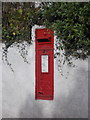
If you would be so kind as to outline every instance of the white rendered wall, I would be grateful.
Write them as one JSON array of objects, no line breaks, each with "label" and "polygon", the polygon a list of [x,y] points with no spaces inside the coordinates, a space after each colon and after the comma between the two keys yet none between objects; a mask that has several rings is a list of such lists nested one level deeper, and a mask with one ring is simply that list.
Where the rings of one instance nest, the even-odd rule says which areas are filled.
[{"label": "white rendered wall", "polygon": [[0,43],[0,120],[2,117],[2,43]]},{"label": "white rendered wall", "polygon": [[62,67],[63,77],[58,71],[58,62],[57,57],[54,61],[54,66],[55,70],[54,77],[54,85],[55,89],[54,94],[54,99],[53,101],[43,100],[35,100],[35,46],[34,31],[37,26],[34,26],[33,29],[32,37],[33,41],[33,44],[27,47],[29,53],[27,57],[29,64],[25,63],[22,58],[18,52],[17,48],[15,47],[9,49],[8,58],[14,70],[14,72],[12,72],[10,68],[6,64],[2,62],[3,69],[2,69],[3,93],[3,100],[2,104],[3,110],[3,118],[52,118],[80,118],[78,117],[84,118],[88,117],[88,60],[73,60],[73,61],[76,66],[75,68],[67,66],[66,64]]}]

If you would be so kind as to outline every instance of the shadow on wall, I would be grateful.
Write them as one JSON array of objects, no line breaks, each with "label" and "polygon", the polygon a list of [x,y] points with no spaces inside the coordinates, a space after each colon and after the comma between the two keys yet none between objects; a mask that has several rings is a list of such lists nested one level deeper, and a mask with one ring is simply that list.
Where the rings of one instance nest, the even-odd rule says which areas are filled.
[{"label": "shadow on wall", "polygon": [[35,101],[31,95],[30,94],[27,98],[26,102],[24,106],[22,106],[20,113],[20,118],[38,118],[40,114],[41,116],[42,114],[41,104],[38,103],[37,105],[37,103],[38,101],[35,102]]},{"label": "shadow on wall", "polygon": [[[26,103],[22,106],[20,113],[20,118],[50,118],[50,117],[53,118],[88,118],[88,88],[87,90],[88,86],[88,80],[87,76],[88,77],[87,72],[84,68],[81,68],[79,75],[78,73],[78,69],[75,74],[76,75],[77,73],[77,76],[73,79],[76,80],[75,87],[70,91],[68,96],[63,95],[65,94],[59,95],[52,101],[36,100],[30,95],[27,97]],[[44,107],[48,108],[46,109],[47,111],[43,110],[45,109]],[[45,112],[49,113],[51,114],[46,114]],[[83,74],[86,75],[86,76],[83,76]],[[51,107],[48,106],[52,105],[51,106]],[[47,102],[48,104],[45,103]],[[64,92],[64,89],[63,90]],[[47,105],[44,105],[45,104]]]},{"label": "shadow on wall", "polygon": [[[73,80],[75,80],[76,81],[74,89],[72,89],[69,93],[69,95],[66,99],[63,94],[63,97],[62,95],[60,99],[58,96],[57,101],[55,105],[55,109],[57,109],[57,112],[53,114],[53,117],[56,118],[60,117],[65,118],[88,118],[88,72],[83,68],[85,67],[81,67],[78,72],[78,70],[76,70],[74,74],[76,75]],[[61,110],[61,114],[60,112]]]},{"label": "shadow on wall", "polygon": [[75,90],[74,88],[72,92],[71,90],[68,97],[61,96],[61,98],[59,98],[58,96],[57,101],[55,105],[55,110],[57,110],[53,112],[53,118],[88,118],[88,97],[87,84],[85,80],[85,79],[82,78],[83,82],[82,80],[82,83],[78,81],[75,86]]}]

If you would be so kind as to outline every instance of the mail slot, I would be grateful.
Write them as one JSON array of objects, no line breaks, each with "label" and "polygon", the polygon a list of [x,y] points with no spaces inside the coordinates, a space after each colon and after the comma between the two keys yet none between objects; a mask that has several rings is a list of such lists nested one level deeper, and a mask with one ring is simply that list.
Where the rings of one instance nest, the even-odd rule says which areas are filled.
[{"label": "mail slot", "polygon": [[45,28],[43,29],[36,29],[35,32],[35,80],[36,78],[35,85],[35,99],[49,100],[53,100],[54,96],[54,32],[52,30]]}]

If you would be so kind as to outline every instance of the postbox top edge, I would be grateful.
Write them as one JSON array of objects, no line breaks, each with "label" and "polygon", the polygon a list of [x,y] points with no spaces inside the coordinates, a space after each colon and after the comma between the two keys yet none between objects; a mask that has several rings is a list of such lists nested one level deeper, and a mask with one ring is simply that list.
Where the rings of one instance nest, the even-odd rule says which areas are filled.
[{"label": "postbox top edge", "polygon": [[35,31],[46,30],[48,30],[54,32],[54,31],[48,28],[36,28]]}]

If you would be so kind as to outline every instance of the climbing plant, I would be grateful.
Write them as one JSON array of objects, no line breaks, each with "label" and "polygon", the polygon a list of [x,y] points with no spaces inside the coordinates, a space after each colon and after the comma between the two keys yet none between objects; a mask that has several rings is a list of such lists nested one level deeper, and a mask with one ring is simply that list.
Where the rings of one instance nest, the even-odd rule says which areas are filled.
[{"label": "climbing plant", "polygon": [[67,58],[71,55],[77,58],[81,58],[84,59],[90,55],[90,2],[51,2],[47,3],[42,3],[41,6],[42,9],[41,10],[43,22],[46,26],[56,31],[56,34],[59,40],[60,46],[59,45],[58,49],[63,49],[65,50],[65,54],[67,57]]},{"label": "climbing plant", "polygon": [[[24,51],[25,49],[25,44],[24,46],[23,41],[27,41],[28,44],[31,44],[32,40],[31,42],[31,31],[33,24],[33,19],[35,11],[35,3],[33,2],[28,2],[30,3],[24,2],[6,2],[2,3],[2,42],[6,45],[3,48],[3,58],[7,63],[10,67],[11,65],[8,60],[7,56],[8,52],[8,48],[12,46],[15,43],[17,43],[17,49],[18,47],[19,49],[19,45],[18,43],[21,43],[22,43],[23,47],[24,48],[20,50]],[[21,53],[21,55],[24,59],[24,55],[23,57]]]},{"label": "climbing plant", "polygon": [[6,45],[6,47],[9,47],[12,43],[16,42],[20,42],[24,40],[29,42],[30,44],[31,40],[31,28],[33,24],[32,21],[35,8],[35,4],[32,2],[29,3],[25,2],[27,3],[13,2],[6,2],[2,4],[3,8],[2,6],[2,43],[3,41]]},{"label": "climbing plant", "polygon": [[39,25],[43,25],[46,26],[46,27],[54,30],[58,40],[57,39],[56,45],[56,49],[60,51],[60,50],[64,50],[63,55],[67,56],[66,57],[66,59],[70,60],[70,56],[72,56],[76,58],[80,58],[84,59],[88,57],[89,54],[90,56],[90,2],[42,2],[38,4],[38,6],[37,8],[35,2],[5,2],[3,3],[2,4],[2,41],[5,45],[4,50],[3,52],[6,57],[6,61],[7,60],[7,56],[8,48],[14,44],[12,43],[22,43],[23,41],[27,41],[28,44],[31,44],[31,32],[32,26],[36,25],[35,24]]}]

